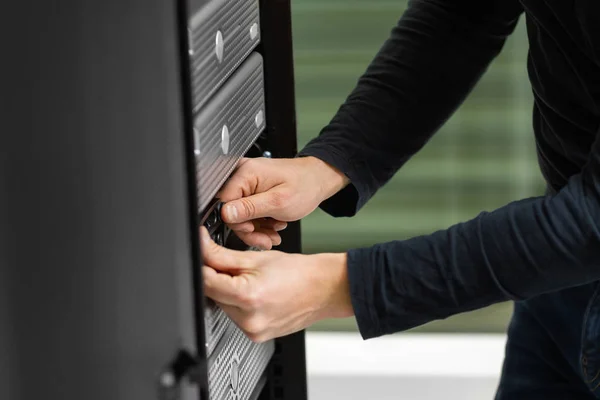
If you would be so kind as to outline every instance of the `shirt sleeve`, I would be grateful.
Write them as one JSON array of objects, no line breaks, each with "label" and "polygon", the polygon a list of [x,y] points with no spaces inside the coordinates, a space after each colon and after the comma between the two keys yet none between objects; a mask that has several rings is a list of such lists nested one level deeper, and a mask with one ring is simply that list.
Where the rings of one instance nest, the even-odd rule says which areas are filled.
[{"label": "shirt sleeve", "polygon": [[468,222],[458,224],[448,229],[403,241],[397,241],[350,251],[348,258],[349,276],[353,303],[362,336],[368,338],[404,330],[438,319],[506,300],[524,300],[538,295],[600,280],[600,134],[597,135],[588,160],[581,173],[571,177],[567,185],[556,194],[517,201],[489,213],[482,213]]},{"label": "shirt sleeve", "polygon": [[463,101],[504,45],[506,38],[513,32],[522,10],[517,0],[410,0],[406,11],[354,89],[328,125],[300,152],[298,156],[315,156],[339,169],[348,176],[351,184],[321,205],[323,210],[334,216],[352,216],[417,152],[446,121]]}]

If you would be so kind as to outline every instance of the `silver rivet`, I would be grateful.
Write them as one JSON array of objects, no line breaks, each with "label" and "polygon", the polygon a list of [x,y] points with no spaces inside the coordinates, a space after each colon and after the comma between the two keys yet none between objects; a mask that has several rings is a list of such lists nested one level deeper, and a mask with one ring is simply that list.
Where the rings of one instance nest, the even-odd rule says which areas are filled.
[{"label": "silver rivet", "polygon": [[235,359],[232,363],[231,368],[231,377],[230,382],[232,390],[237,393],[238,389],[239,381],[239,368],[238,364],[236,360]]},{"label": "silver rivet", "polygon": [[259,128],[263,125],[264,119],[264,115],[262,110],[260,110],[255,117],[255,124],[257,128]]},{"label": "silver rivet", "polygon": [[253,41],[258,35],[258,25],[259,24],[255,23],[250,27],[249,33],[250,31],[250,37]]},{"label": "silver rivet", "polygon": [[270,151],[266,151],[264,152],[263,153],[263,157],[266,158],[272,158],[272,153]]},{"label": "silver rivet", "polygon": [[223,36],[221,32],[222,31],[217,31],[216,37],[215,40],[215,52],[217,59],[220,62],[218,63],[222,62],[224,53],[224,43]]},{"label": "silver rivet", "polygon": [[223,154],[227,155],[228,153],[230,140],[230,136],[228,128],[225,124],[222,129],[221,136],[221,147]]}]

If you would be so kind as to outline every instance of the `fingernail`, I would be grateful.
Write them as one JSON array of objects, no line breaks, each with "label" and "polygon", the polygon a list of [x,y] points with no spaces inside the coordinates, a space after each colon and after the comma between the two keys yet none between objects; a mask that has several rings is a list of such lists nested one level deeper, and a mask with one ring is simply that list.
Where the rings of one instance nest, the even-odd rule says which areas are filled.
[{"label": "fingernail", "polygon": [[285,223],[275,223],[274,226],[274,230],[277,231],[281,231],[286,229],[287,228],[287,224]]},{"label": "fingernail", "polygon": [[234,204],[230,204],[225,206],[225,212],[228,222],[234,223],[237,222],[238,212]]}]

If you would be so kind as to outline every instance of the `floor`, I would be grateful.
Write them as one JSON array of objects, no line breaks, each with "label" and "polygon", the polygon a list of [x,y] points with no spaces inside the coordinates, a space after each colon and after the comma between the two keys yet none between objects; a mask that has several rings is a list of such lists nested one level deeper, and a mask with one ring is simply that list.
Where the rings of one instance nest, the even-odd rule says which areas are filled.
[{"label": "floor", "polygon": [[308,332],[307,337],[307,365],[309,377],[309,400],[361,399],[386,400],[424,400],[444,398],[444,400],[474,400],[493,399],[501,368],[505,341],[504,335],[421,334],[397,335],[364,341],[356,333],[324,333]]}]

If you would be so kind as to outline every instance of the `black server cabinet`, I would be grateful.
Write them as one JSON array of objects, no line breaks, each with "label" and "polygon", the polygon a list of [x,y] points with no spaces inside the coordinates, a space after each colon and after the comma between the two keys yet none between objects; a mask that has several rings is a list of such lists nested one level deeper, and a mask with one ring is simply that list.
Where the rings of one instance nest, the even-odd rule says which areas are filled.
[{"label": "black server cabinet", "polygon": [[[194,83],[190,27],[194,9],[203,6],[204,0],[61,0],[6,3],[0,16],[0,43],[4,54],[0,69],[2,132],[0,136],[0,399],[100,400],[209,399],[209,364],[206,326],[207,316],[199,273],[201,263],[197,229],[206,216],[203,181],[218,186],[198,177],[197,147],[201,128],[214,120],[214,115],[203,114],[218,96],[216,86],[231,83],[232,93],[247,90],[230,79],[245,66],[237,64],[213,86]],[[247,35],[261,40],[243,60],[260,60],[263,72],[261,91],[264,104],[263,116],[253,119],[262,128],[247,154],[292,157],[296,152],[290,1],[260,0],[260,26],[250,27]],[[271,342],[268,364],[251,398],[302,400],[307,398],[304,338],[303,332]],[[224,398],[242,399],[250,390],[239,392],[240,364],[217,376],[215,387],[223,386]],[[300,252],[300,224],[292,224],[285,232],[283,251]],[[235,150],[235,135],[230,133],[228,152]],[[222,32],[224,45],[233,35]],[[228,345],[214,344],[222,350]]]}]

